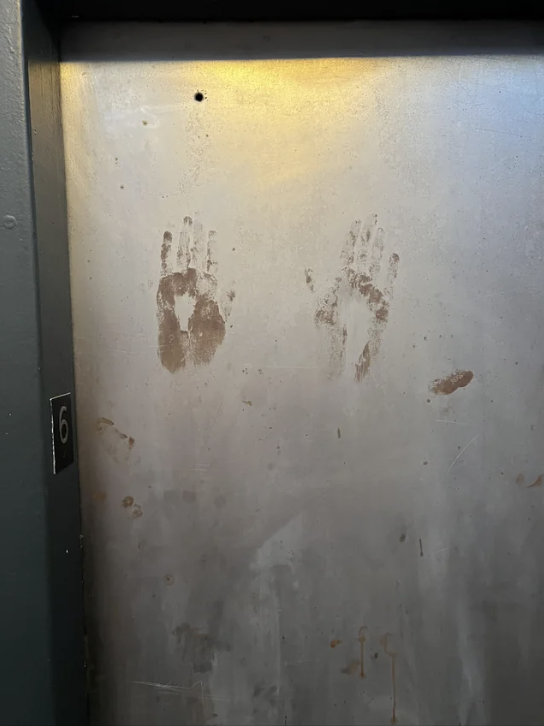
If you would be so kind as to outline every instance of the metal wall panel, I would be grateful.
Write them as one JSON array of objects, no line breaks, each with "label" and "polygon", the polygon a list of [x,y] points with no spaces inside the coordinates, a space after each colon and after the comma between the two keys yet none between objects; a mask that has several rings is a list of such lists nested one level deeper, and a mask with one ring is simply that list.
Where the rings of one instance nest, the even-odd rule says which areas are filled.
[{"label": "metal wall panel", "polygon": [[540,723],[544,646],[538,636],[544,623],[540,554],[542,550],[544,338],[542,334],[544,213],[542,205],[544,64],[529,28],[508,28],[513,52],[500,51],[502,28],[480,26],[468,44],[461,29],[448,26],[106,26],[74,30],[66,39],[62,72],[63,110],[67,170],[77,388],[95,720],[104,724],[422,724]]}]

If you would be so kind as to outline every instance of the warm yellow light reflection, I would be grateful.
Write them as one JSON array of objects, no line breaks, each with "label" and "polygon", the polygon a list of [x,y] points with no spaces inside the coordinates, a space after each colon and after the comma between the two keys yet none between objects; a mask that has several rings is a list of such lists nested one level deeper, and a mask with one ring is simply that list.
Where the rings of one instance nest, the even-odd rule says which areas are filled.
[{"label": "warm yellow light reflection", "polygon": [[200,132],[208,136],[220,158],[222,168],[233,174],[252,174],[254,183],[261,187],[279,184],[330,167],[332,157],[342,151],[338,146],[352,127],[365,118],[375,104],[373,90],[376,78],[386,67],[386,61],[371,59],[332,59],[321,59],[196,62],[168,64],[163,70],[173,88],[187,98],[189,88],[204,91],[206,109],[196,108],[189,112],[201,119]]}]

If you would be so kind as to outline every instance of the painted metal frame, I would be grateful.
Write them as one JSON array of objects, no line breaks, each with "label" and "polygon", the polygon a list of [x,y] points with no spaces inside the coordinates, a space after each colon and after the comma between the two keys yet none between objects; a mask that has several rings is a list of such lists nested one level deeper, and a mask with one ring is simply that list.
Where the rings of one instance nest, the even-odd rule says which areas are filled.
[{"label": "painted metal frame", "polygon": [[[401,0],[385,0],[381,2],[354,3],[347,0],[324,3],[293,2],[289,0],[277,0],[272,3],[226,2],[222,0],[206,0],[196,3],[187,3],[176,0],[156,0],[152,2],[145,0],[54,0],[58,12],[65,19],[75,19],[90,21],[215,21],[283,21],[387,19],[483,19],[540,18],[544,14],[538,3],[523,0],[514,4],[493,3],[483,0],[448,2],[437,2],[433,0],[412,0],[408,3]],[[50,6],[53,0],[41,0],[45,5]]]},{"label": "painted metal frame", "polygon": [[1,307],[0,390],[2,425],[0,439],[0,568],[2,584],[0,611],[3,625],[0,636],[2,724],[85,724],[86,718],[81,540],[78,472],[75,463],[54,475],[49,399],[74,390],[66,205],[57,42],[51,25],[46,23],[34,1],[4,0],[0,5],[0,96],[0,303]]}]

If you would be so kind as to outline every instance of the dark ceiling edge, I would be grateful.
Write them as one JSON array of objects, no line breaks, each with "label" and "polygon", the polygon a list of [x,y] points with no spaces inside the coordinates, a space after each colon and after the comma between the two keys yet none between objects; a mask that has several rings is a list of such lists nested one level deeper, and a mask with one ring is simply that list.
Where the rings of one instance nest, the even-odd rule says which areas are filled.
[{"label": "dark ceiling edge", "polygon": [[321,5],[286,0],[258,5],[254,3],[226,2],[219,0],[204,0],[194,4],[175,0],[76,0],[40,0],[41,7],[50,19],[57,22],[69,20],[92,21],[148,21],[211,22],[238,21],[247,22],[278,21],[298,21],[407,20],[411,19],[462,20],[534,20],[544,18],[544,4],[531,2],[502,4],[479,1],[471,2],[431,2],[427,0],[417,0],[413,2],[402,2],[398,0],[386,0],[378,4],[374,2],[353,3],[342,0]]}]

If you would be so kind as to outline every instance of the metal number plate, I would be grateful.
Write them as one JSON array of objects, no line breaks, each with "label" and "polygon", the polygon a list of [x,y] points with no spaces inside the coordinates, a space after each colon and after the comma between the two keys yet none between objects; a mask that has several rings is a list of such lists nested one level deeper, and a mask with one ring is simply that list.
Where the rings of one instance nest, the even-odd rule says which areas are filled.
[{"label": "metal number plate", "polygon": [[67,393],[62,395],[54,397],[50,399],[53,465],[53,473],[57,474],[74,462],[74,449],[71,400],[71,393]]}]

